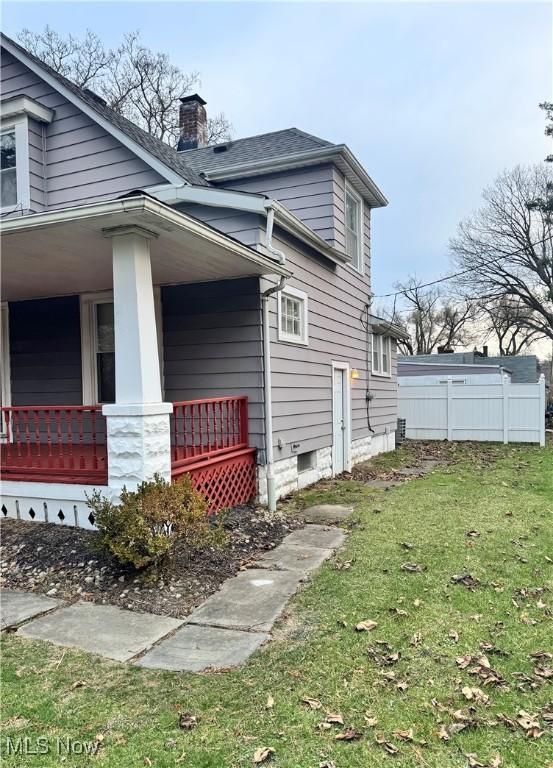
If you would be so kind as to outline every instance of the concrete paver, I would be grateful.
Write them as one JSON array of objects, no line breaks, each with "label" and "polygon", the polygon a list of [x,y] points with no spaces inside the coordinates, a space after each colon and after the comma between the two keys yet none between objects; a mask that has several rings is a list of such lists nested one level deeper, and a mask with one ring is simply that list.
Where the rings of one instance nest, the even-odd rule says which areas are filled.
[{"label": "concrete paver", "polygon": [[305,575],[317,568],[334,553],[332,549],[326,549],[310,546],[300,546],[289,544],[285,541],[273,550],[265,553],[263,555],[256,564],[258,568],[275,568],[279,570],[295,571]]},{"label": "concrete paver", "polygon": [[317,525],[309,525],[305,527],[294,531],[286,537],[284,541],[287,545],[304,546],[310,546],[325,549],[334,549],[341,545],[345,539],[345,532],[339,528]]},{"label": "concrete paver", "polygon": [[200,672],[208,668],[225,668],[240,665],[263,643],[270,637],[267,633],[249,632],[206,626],[188,624],[180,628],[170,637],[162,641],[134,663],[141,667],[180,671]]},{"label": "concrete paver", "polygon": [[19,591],[13,591],[3,590],[0,595],[0,628],[3,630],[15,626],[33,617],[51,610],[63,604],[62,601],[36,594]]},{"label": "concrete paver", "polygon": [[74,647],[119,661],[127,661],[181,625],[181,620],[150,614],[141,614],[106,605],[99,605],[81,602],[61,609],[55,612],[34,620],[18,630],[17,634],[28,638],[48,641],[58,645]]},{"label": "concrete paver", "polygon": [[321,504],[308,507],[301,512],[301,517],[308,523],[317,523],[330,524],[344,520],[351,515],[353,511],[353,507],[349,506],[329,504]]}]

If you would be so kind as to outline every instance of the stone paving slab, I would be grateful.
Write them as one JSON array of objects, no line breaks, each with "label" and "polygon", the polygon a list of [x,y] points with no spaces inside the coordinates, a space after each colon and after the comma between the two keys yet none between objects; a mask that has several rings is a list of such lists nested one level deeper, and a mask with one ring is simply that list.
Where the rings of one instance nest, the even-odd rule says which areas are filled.
[{"label": "stone paving slab", "polygon": [[267,633],[249,632],[205,626],[189,624],[180,628],[170,637],[162,641],[134,663],[140,667],[180,671],[199,672],[209,668],[225,668],[237,666],[242,663],[261,645],[270,638]]},{"label": "stone paving slab", "polygon": [[3,590],[0,594],[0,629],[5,629],[16,626],[24,621],[33,617],[51,610],[63,604],[62,601],[36,594],[19,591]]},{"label": "stone paving slab", "polygon": [[309,525],[305,527],[294,531],[286,537],[285,541],[287,545],[304,546],[309,546],[324,549],[333,549],[342,545],[345,539],[345,533],[339,528],[317,525]]},{"label": "stone paving slab", "polygon": [[351,515],[353,511],[353,507],[340,505],[326,504],[320,504],[306,508],[300,513],[302,518],[309,523],[323,523],[330,524],[344,520]]},{"label": "stone paving slab", "polygon": [[261,569],[252,569],[242,572],[225,582],[220,590],[211,596],[187,618],[189,623],[234,628],[244,628],[256,631],[269,631],[283,609],[287,601],[297,590],[302,574],[294,571],[269,571]]},{"label": "stone paving slab", "polygon": [[299,546],[288,543],[286,538],[283,543],[278,546],[273,550],[265,553],[255,565],[259,568],[275,568],[280,570],[295,571],[306,575],[318,567],[333,554],[333,549],[324,549],[311,546]]},{"label": "stone paving slab", "polygon": [[183,621],[151,614],[141,614],[107,605],[98,605],[82,602],[61,609],[55,612],[34,620],[18,630],[17,634],[27,638],[48,641],[58,645],[74,647],[119,661],[127,661],[172,631],[182,625]]}]

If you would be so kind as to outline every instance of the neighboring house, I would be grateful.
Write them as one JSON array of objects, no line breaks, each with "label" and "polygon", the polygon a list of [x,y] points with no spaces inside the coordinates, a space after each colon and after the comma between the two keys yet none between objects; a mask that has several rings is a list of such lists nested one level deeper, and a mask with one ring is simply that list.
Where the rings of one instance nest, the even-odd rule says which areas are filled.
[{"label": "neighboring house", "polygon": [[511,378],[511,371],[499,365],[493,366],[489,365],[442,363],[413,362],[411,358],[399,358],[397,371],[398,385],[445,384],[450,377],[453,384],[501,384],[505,376],[510,382]]},{"label": "neighboring house", "polygon": [[112,111],[92,92],[78,88],[3,35],[1,80],[2,154],[2,457],[3,515],[90,526],[85,494],[94,486],[112,496],[157,472],[167,479],[189,472],[214,509],[257,497],[273,509],[278,496],[344,470],[378,452],[393,449],[397,417],[396,340],[403,332],[369,313],[371,211],[388,202],[345,145],[334,145],[294,128],[206,148],[206,104],[196,95],[182,99],[180,151],[174,150]]},{"label": "neighboring house", "polygon": [[487,366],[501,366],[508,369],[511,373],[513,383],[536,383],[539,379],[541,373],[538,358],[534,355],[498,356],[488,356],[486,351],[482,352],[476,350],[469,352],[450,352],[425,355],[404,356],[400,355],[398,359],[402,362],[415,363],[435,363],[439,365],[452,364]]}]

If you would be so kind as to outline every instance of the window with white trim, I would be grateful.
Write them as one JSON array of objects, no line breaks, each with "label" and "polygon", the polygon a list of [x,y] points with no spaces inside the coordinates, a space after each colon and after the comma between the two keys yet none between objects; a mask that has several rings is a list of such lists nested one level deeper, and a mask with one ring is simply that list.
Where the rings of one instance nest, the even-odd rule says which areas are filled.
[{"label": "window with white trim", "polygon": [[287,288],[279,293],[278,302],[278,339],[281,341],[305,345],[308,343],[308,299],[306,293],[297,289],[290,287],[285,287]]},{"label": "window with white trim", "polygon": [[[81,309],[81,340],[83,404],[89,405],[113,403],[116,399],[115,380],[115,346],[113,293],[109,292],[86,294],[80,295]],[[154,286],[154,298],[161,380],[163,385],[163,359],[161,293],[159,287]]]},{"label": "window with white trim", "polygon": [[1,132],[0,139],[0,187],[1,207],[17,206],[17,177],[16,162],[17,158],[16,145],[15,130]]},{"label": "window with white trim", "polygon": [[346,184],[345,191],[345,222],[346,244],[346,254],[350,257],[352,266],[359,272],[363,272],[363,231],[362,226],[363,210],[361,198]]},{"label": "window with white trim", "polygon": [[372,373],[378,375],[387,376],[391,376],[391,337],[379,334],[372,334]]},{"label": "window with white trim", "polygon": [[22,116],[15,119],[2,121],[0,133],[0,209],[3,213],[7,213],[18,210],[22,211],[30,208],[29,148],[28,143],[28,121],[26,116]]}]

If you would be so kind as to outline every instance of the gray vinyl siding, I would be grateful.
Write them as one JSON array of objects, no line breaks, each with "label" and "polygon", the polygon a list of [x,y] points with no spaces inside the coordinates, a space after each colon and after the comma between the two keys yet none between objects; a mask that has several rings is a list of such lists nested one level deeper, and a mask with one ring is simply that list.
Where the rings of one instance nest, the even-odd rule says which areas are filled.
[{"label": "gray vinyl siding", "polygon": [[331,245],[343,250],[345,246],[344,221],[344,181],[341,173],[331,163],[298,170],[269,174],[246,179],[235,180],[224,182],[223,186],[227,188],[256,193],[262,193],[280,202]]},{"label": "gray vinyl siding", "polygon": [[35,405],[82,405],[80,320],[79,297],[68,297],[15,302],[9,304],[11,387],[12,404],[16,406]]},{"label": "gray vinyl siding", "polygon": [[192,204],[175,205],[176,209],[193,216],[250,247],[256,247],[261,243],[262,221],[258,215],[232,209]]},{"label": "gray vinyl siding", "polygon": [[162,288],[162,300],[165,400],[174,401],[247,394],[249,402],[250,445],[263,450],[263,387],[261,313],[259,283],[257,277],[197,284],[173,286]]},{"label": "gray vinyl siding", "polygon": [[[293,275],[287,284],[308,294],[309,340],[307,347],[278,341],[276,299],[271,300],[271,362],[272,366],[275,460],[284,459],[291,455],[290,444],[299,442],[298,453],[327,447],[332,444],[332,362],[347,362],[359,372],[359,378],[351,381],[352,441],[369,435],[366,402],[367,374],[367,334],[361,318],[368,299],[370,280],[370,218],[366,216],[367,233],[364,257],[365,273],[361,275],[349,267],[328,265],[310,258],[280,233],[276,240],[276,246],[284,251]],[[369,387],[374,397],[370,405],[370,422],[375,434],[383,434],[387,428],[394,430],[397,417],[397,367],[395,343],[392,343],[392,376],[387,378],[370,376]],[[284,447],[278,448],[279,439]]]},{"label": "gray vinyl siding", "polygon": [[31,182],[33,203],[37,210],[60,208],[114,198],[129,191],[164,182],[163,178],[143,161],[44,81],[6,52],[2,50],[1,85],[3,99],[24,94],[54,111],[54,118],[51,124],[44,126],[44,165],[42,190],[35,176],[40,173],[40,159],[36,153],[37,139],[35,125],[32,132]]}]

